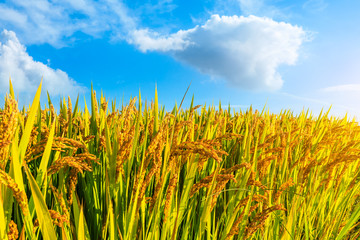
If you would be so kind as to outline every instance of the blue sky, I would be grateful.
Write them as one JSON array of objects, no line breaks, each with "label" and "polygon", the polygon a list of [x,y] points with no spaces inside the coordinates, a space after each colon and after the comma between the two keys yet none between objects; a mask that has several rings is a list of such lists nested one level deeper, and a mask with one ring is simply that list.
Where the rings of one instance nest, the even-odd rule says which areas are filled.
[{"label": "blue sky", "polygon": [[170,110],[176,102],[180,102],[187,86],[192,82],[184,107],[188,107],[193,94],[196,104],[229,104],[237,110],[252,106],[261,110],[265,105],[273,112],[278,112],[282,109],[291,109],[296,113],[308,108],[316,114],[323,108],[327,109],[332,105],[332,115],[341,116],[347,112],[352,116],[360,116],[360,14],[360,1],[352,0],[335,1],[319,0],[207,0],[201,1],[159,0],[51,0],[0,0],[0,92],[3,96],[8,90],[8,80],[10,76],[21,104],[29,103],[43,75],[43,89],[49,91],[54,101],[67,96],[75,97],[79,93],[81,98],[89,99],[91,81],[99,94],[101,89],[107,98],[128,101],[131,96],[137,96],[140,88],[143,99],[153,100],[155,84],[158,90],[160,103]]}]

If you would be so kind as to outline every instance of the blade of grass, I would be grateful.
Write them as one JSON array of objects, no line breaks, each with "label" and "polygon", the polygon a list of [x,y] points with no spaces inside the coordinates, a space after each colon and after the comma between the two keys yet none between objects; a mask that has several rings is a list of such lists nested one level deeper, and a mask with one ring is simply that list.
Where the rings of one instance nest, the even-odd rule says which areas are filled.
[{"label": "blade of grass", "polygon": [[[20,160],[19,155],[19,151],[18,147],[16,143],[18,142],[18,128],[15,133],[15,136],[13,140],[14,142],[15,143],[11,144],[11,148],[12,158],[10,166],[10,176],[13,177],[18,186],[21,191],[25,191],[25,187],[24,185],[22,169]],[[22,213],[24,217],[26,232],[32,239],[34,237],[33,232],[33,225],[32,220],[30,215],[31,209],[29,209],[29,204],[26,208],[27,213],[26,215],[23,211]],[[8,197],[5,198],[8,199]]]},{"label": "blade of grass", "polygon": [[15,96],[12,83],[11,80],[11,76],[9,79],[9,86],[10,94],[13,99],[15,99]]},{"label": "blade of grass", "polygon": [[44,151],[40,164],[40,165],[37,171],[37,184],[40,186],[42,186],[43,182],[47,175],[47,169],[50,157],[53,141],[55,130],[55,124],[56,120],[54,118],[51,128],[46,145]]},{"label": "blade of grass", "polygon": [[51,218],[48,209],[38,185],[30,172],[27,166],[25,166],[25,171],[27,176],[34,202],[36,212],[39,223],[40,229],[45,240],[46,239],[57,239],[57,237],[55,231],[53,227]]},{"label": "blade of grass", "polygon": [[78,226],[77,233],[77,239],[80,240],[84,240],[86,239],[85,236],[84,218],[83,208],[83,204],[81,204],[80,209]]},{"label": "blade of grass", "polygon": [[1,188],[0,189],[0,219],[4,219],[1,221],[0,222],[0,238],[3,239],[7,239],[6,227],[7,223],[5,220],[5,215],[3,207],[3,202]]},{"label": "blade of grass", "polygon": [[23,160],[26,152],[27,146],[29,142],[32,129],[35,119],[36,115],[40,102],[41,89],[42,85],[42,79],[35,95],[30,111],[28,115],[24,131],[20,141],[19,148],[19,156],[21,161]]},{"label": "blade of grass", "polygon": [[347,234],[348,234],[350,229],[352,228],[355,223],[359,221],[360,217],[360,206],[358,205],[356,209],[356,210],[353,211],[345,226],[341,229],[340,233],[337,235],[336,240],[344,239]]},{"label": "blade of grass", "polygon": [[157,87],[155,87],[155,91],[154,108],[154,129],[152,134],[154,135],[158,132],[159,128],[159,124],[158,121],[159,123],[158,114],[159,110],[158,109],[158,98]]}]

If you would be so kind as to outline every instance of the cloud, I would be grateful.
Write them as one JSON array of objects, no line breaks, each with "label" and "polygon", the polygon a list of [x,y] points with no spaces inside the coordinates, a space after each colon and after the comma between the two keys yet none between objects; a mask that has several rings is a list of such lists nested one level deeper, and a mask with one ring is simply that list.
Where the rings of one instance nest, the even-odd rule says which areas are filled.
[{"label": "cloud", "polygon": [[203,25],[187,30],[182,30],[167,37],[155,35],[146,30],[142,30],[132,34],[129,42],[136,45],[142,51],[158,51],[167,52],[177,59],[197,69],[202,73],[227,80],[229,84],[243,89],[266,90],[275,90],[281,88],[283,81],[277,69],[281,65],[294,65],[298,57],[298,52],[301,45],[305,40],[306,35],[302,28],[282,22],[276,22],[269,18],[252,16],[246,17],[240,16],[224,16],[214,15]]},{"label": "cloud", "polygon": [[[299,48],[307,36],[302,28],[282,22],[278,22],[266,17],[258,17],[251,15],[247,17],[214,15],[204,24],[190,29],[177,31],[171,34],[162,34],[154,30],[141,27],[137,19],[122,1],[114,0],[93,1],[89,0],[56,0],[52,1],[44,0],[30,1],[8,0],[6,4],[0,4],[0,26],[15,31],[23,44],[40,44],[47,43],[59,48],[74,40],[74,33],[81,32],[96,37],[100,37],[106,32],[110,32],[111,41],[120,41],[124,40],[138,48],[141,52],[156,51],[171,55],[178,60],[193,67],[203,73],[215,78],[223,79],[233,86],[245,89],[266,90],[275,90],[281,88],[283,81],[277,69],[281,65],[293,65],[297,61]],[[262,0],[251,1],[245,0],[238,0],[244,10],[249,12],[270,11],[271,7],[264,5]],[[160,6],[171,4],[170,0],[164,0]],[[11,14],[1,14],[2,12]]]},{"label": "cloud", "polygon": [[27,54],[25,46],[21,44],[17,38],[15,33],[11,31],[3,30],[0,36],[0,91],[3,93],[8,90],[8,82],[10,75],[12,80],[14,91],[20,94],[21,96],[30,94],[32,96],[40,83],[41,78],[43,77],[43,90],[47,90],[52,95],[70,95],[85,91],[85,88],[81,87],[64,72],[58,69],[53,69],[46,65],[38,61],[34,61],[32,57]]},{"label": "cloud", "polygon": [[326,92],[336,92],[340,93],[351,92],[360,92],[360,84],[346,84],[344,85],[338,85],[325,88],[321,89],[321,91]]},{"label": "cloud", "polygon": [[105,32],[109,31],[119,39],[124,38],[128,31],[135,29],[136,25],[136,18],[131,15],[126,7],[121,1],[113,0],[96,1],[88,0],[57,0],[53,1],[43,0],[31,1],[13,0],[9,0],[5,3],[0,4],[0,27],[6,29],[10,29],[16,32],[20,40],[25,44],[40,44],[47,43],[56,47],[63,47],[75,40],[72,36],[77,32],[81,32],[94,37],[101,37]]},{"label": "cloud", "polygon": [[59,40],[63,38],[63,36],[70,36],[76,29],[76,24],[70,24],[70,20],[68,14],[64,14],[65,9],[61,7],[46,1],[17,1],[13,0],[5,4],[0,4],[0,12],[10,13],[9,14],[0,16],[0,27],[7,29],[11,29],[17,32],[26,44],[40,43],[49,43],[53,45],[59,46],[61,45]]},{"label": "cloud", "polygon": [[180,50],[181,51],[191,44],[190,41],[186,40],[188,34],[194,30],[182,31],[181,30],[176,33],[169,36],[162,36],[158,33],[147,29],[138,29],[140,30],[135,30],[130,33],[128,37],[128,43],[133,44],[139,49],[143,52],[150,51],[157,51],[164,52],[176,50]]}]

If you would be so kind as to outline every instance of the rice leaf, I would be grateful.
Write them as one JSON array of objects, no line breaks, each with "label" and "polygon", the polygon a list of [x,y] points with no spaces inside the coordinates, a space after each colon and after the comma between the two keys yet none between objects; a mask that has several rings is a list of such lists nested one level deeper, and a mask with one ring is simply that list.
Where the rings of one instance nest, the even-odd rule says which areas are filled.
[{"label": "rice leaf", "polygon": [[10,95],[14,100],[15,98],[15,96],[12,83],[11,80],[11,76],[9,80],[9,85]]},{"label": "rice leaf", "polygon": [[[19,151],[18,147],[16,143],[18,142],[18,129],[15,134],[15,136],[13,140],[15,144],[11,144],[11,148],[12,158],[10,166],[10,176],[14,178],[15,181],[18,186],[20,191],[25,191],[25,187],[24,185],[22,169],[21,162],[19,156]],[[29,214],[30,213],[32,209],[29,209],[29,205],[26,206],[27,209],[25,210],[27,213],[21,212],[24,217],[26,231],[29,236],[34,237],[33,234],[33,225],[31,217]],[[5,198],[8,199],[8,197]]]},{"label": "rice leaf", "polygon": [[155,91],[154,108],[154,129],[152,134],[154,135],[158,132],[159,128],[159,124],[158,113],[159,112],[158,107],[158,98],[157,87],[155,87]]},{"label": "rice leaf", "polygon": [[79,219],[77,231],[77,239],[79,240],[83,240],[87,239],[85,237],[85,228],[83,208],[83,207],[82,203],[80,207]]},{"label": "rice leaf", "polygon": [[6,220],[4,210],[2,206],[3,206],[3,201],[1,191],[1,187],[0,190],[0,219],[3,219],[3,221],[0,221],[0,238],[3,239],[7,239],[6,229],[7,225],[6,227],[7,221],[6,223],[5,218]]},{"label": "rice leaf", "polygon": [[35,180],[32,175],[27,166],[25,166],[25,171],[27,176],[34,202],[36,212],[39,223],[40,229],[44,238],[47,239],[57,239],[57,237],[54,229],[52,223],[51,217],[45,202],[42,194]]},{"label": "rice leaf", "polygon": [[41,89],[42,85],[42,79],[36,93],[28,115],[24,131],[20,141],[19,148],[19,159],[22,161],[24,158],[29,141],[36,115],[40,102]]},{"label": "rice leaf", "polygon": [[53,120],[55,121],[53,121],[49,135],[44,151],[37,173],[38,173],[37,178],[37,182],[39,186],[42,186],[43,181],[47,174],[47,169],[50,157],[53,141],[55,130],[55,125],[56,119]]}]

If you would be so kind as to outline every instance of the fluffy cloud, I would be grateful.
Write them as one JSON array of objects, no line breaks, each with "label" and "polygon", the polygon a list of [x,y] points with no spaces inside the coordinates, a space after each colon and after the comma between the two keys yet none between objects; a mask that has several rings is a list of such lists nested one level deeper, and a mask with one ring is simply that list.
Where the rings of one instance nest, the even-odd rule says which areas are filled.
[{"label": "fluffy cloud", "polygon": [[305,39],[306,35],[302,28],[282,22],[277,22],[269,18],[252,16],[246,17],[240,16],[224,16],[214,15],[205,24],[185,31],[180,31],[168,37],[152,36],[146,31],[134,37],[128,41],[137,45],[140,50],[166,51],[177,59],[197,69],[201,72],[215,77],[219,77],[226,80],[233,86],[246,89],[263,90],[275,90],[281,88],[283,81],[277,69],[281,64],[294,65],[298,57],[299,48]]},{"label": "fluffy cloud", "polygon": [[190,44],[190,41],[186,40],[188,34],[194,30],[182,31],[181,30],[176,33],[169,36],[162,36],[158,33],[153,31],[149,31],[149,29],[138,29],[140,30],[135,30],[130,33],[128,37],[128,43],[133,44],[139,49],[143,52],[150,51],[157,51],[166,52],[176,50],[182,51],[184,49]]},{"label": "fluffy cloud", "polygon": [[[59,48],[74,39],[74,33],[81,32],[96,37],[102,36],[104,32],[110,32],[112,40],[118,41],[125,40],[130,44],[135,45],[141,52],[156,51],[169,54],[176,59],[197,69],[201,72],[216,78],[227,80],[233,86],[246,89],[273,90],[279,89],[283,83],[281,76],[277,70],[280,65],[294,65],[298,57],[299,48],[305,39],[306,35],[302,28],[282,22],[277,22],[269,18],[251,16],[225,16],[213,15],[205,24],[186,30],[181,30],[171,34],[161,34],[153,30],[140,27],[137,19],[131,15],[131,11],[119,0],[110,0],[97,1],[89,0],[40,0],[34,1],[8,0],[6,4],[0,4],[0,26],[14,30],[24,44],[37,44],[48,43]],[[237,0],[245,13],[258,12],[273,12],[260,0],[252,1],[246,0]]]},{"label": "fluffy cloud", "polygon": [[73,34],[77,32],[82,32],[94,37],[100,37],[104,32],[109,31],[118,38],[125,38],[125,33],[136,28],[135,17],[130,16],[127,9],[121,1],[113,0],[96,1],[90,0],[55,0],[51,1],[45,0],[28,1],[18,0],[7,0],[6,3],[0,3],[0,27],[12,30],[16,32],[20,40],[25,44],[40,44],[47,43],[56,47],[62,47],[74,40]]},{"label": "fluffy cloud", "polygon": [[43,90],[47,90],[52,95],[71,95],[79,92],[83,92],[84,88],[80,86],[74,81],[64,72],[58,69],[55,70],[40,62],[34,61],[32,57],[28,55],[24,46],[18,40],[14,32],[5,30],[0,34],[0,91],[3,93],[8,90],[8,78],[11,76],[15,92],[19,93],[21,96],[30,94],[33,95],[37,88],[43,76]]}]

